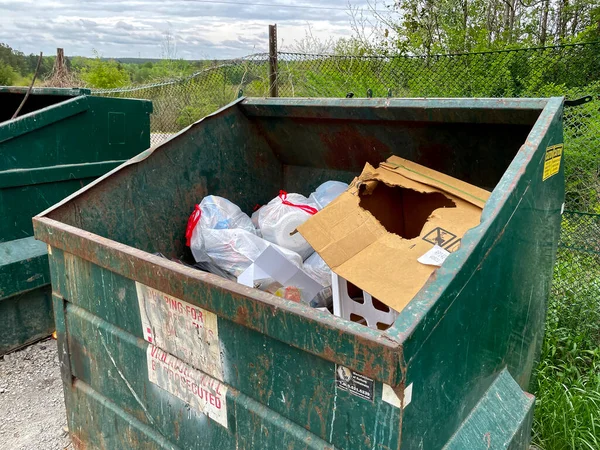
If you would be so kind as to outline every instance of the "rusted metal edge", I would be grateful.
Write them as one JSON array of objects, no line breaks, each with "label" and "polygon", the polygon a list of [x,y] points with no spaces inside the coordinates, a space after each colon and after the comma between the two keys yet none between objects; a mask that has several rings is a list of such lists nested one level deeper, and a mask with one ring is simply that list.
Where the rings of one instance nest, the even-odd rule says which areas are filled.
[{"label": "rusted metal edge", "polygon": [[[464,98],[460,99],[448,98],[375,98],[312,99],[300,98],[247,98],[239,106],[247,117],[279,117],[302,119],[356,120],[355,109],[368,110],[370,115],[360,120],[401,120],[435,122],[440,121],[447,122],[500,123],[530,124],[532,120],[531,114],[544,109],[548,99],[482,99]],[[507,118],[506,111],[514,112]]]},{"label": "rusted metal edge", "polygon": [[[33,220],[35,236],[49,245],[82,258],[106,269],[213,312],[220,317],[254,330],[292,346],[337,364],[343,365],[379,381],[396,386],[402,381],[403,375],[401,368],[403,366],[401,341],[381,331],[371,329],[297,303],[280,299],[270,294],[238,284],[215,275],[199,271],[46,217],[37,216]],[[219,289],[231,298],[219,304],[210,303],[210,295],[204,295],[211,289]],[[301,341],[296,334],[292,338],[281,324],[286,324],[287,329],[318,330],[318,336],[308,332]],[[346,348],[353,348],[353,353],[347,352]]]},{"label": "rusted metal edge", "polygon": [[52,166],[11,169],[0,172],[0,189],[34,185],[68,180],[72,180],[95,177],[106,173],[108,169],[112,169],[126,161],[123,160],[110,160],[108,161],[102,161],[86,163],[65,164]]},{"label": "rusted metal edge", "polygon": [[[462,240],[460,249],[449,256],[445,264],[433,273],[426,283],[399,315],[394,327],[387,331],[403,342],[408,339],[418,326],[423,326],[425,316],[431,313],[440,297],[452,281],[457,267],[462,266],[474,251],[494,219],[513,193],[512,186],[516,185],[524,174],[523,169],[528,167],[537,149],[542,143],[546,130],[551,124],[562,107],[564,98],[560,97],[553,97],[545,100],[546,105],[541,112],[539,117],[528,136],[491,195],[483,209],[480,224],[466,233]],[[433,331],[439,322],[435,320],[431,327]],[[410,356],[412,360],[416,353]],[[419,348],[423,346],[424,340]]]},{"label": "rusted metal edge", "polygon": [[244,108],[252,106],[271,106],[302,107],[307,111],[312,109],[316,106],[329,106],[366,107],[382,106],[418,108],[427,108],[434,104],[436,109],[445,108],[470,108],[487,109],[491,107],[505,109],[524,109],[543,110],[550,98],[446,98],[432,97],[410,98],[358,98],[350,100],[342,98],[324,98],[284,97],[271,98],[253,97],[246,97],[243,103]]}]

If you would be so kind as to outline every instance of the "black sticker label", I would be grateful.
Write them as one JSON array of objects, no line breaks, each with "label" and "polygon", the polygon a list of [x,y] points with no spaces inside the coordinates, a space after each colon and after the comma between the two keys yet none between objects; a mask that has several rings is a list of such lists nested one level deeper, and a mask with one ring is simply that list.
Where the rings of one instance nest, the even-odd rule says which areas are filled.
[{"label": "black sticker label", "polygon": [[457,237],[448,231],[438,227],[433,230],[423,237],[423,240],[438,246],[443,247]]},{"label": "black sticker label", "polygon": [[351,393],[351,394],[366,400],[373,401],[374,397],[374,380],[355,372],[344,366],[336,365],[336,380],[337,388]]}]

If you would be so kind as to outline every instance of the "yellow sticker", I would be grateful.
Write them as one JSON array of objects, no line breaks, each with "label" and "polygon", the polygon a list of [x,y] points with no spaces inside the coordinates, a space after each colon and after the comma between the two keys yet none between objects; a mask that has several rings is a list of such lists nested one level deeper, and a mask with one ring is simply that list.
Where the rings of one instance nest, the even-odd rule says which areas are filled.
[{"label": "yellow sticker", "polygon": [[551,146],[547,148],[545,158],[543,173],[543,182],[559,172],[563,149],[563,144],[556,144],[558,145]]}]

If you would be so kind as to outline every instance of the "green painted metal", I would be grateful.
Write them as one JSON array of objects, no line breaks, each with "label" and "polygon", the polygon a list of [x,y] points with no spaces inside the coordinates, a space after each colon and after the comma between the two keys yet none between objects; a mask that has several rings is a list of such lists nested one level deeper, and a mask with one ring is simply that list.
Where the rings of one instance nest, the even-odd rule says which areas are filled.
[{"label": "green painted metal", "polygon": [[[477,449],[524,449],[528,446],[534,400],[526,391],[541,346],[547,297],[560,227],[560,213],[564,195],[563,171],[542,181],[546,148],[562,142],[562,99],[467,100],[459,99],[241,99],[179,133],[161,146],[148,150],[33,219],[36,236],[52,248],[49,256],[69,429],[77,448],[204,448]],[[250,212],[255,204],[267,202],[282,189],[306,194],[328,178],[350,181],[366,163],[376,164],[394,153],[493,191],[484,209],[480,225],[466,233],[460,249],[452,254],[386,331],[373,330],[154,255],[158,251],[171,258],[191,259],[183,234],[191,207],[207,194],[223,195]],[[216,316],[217,343],[203,335],[168,351],[182,360],[178,389],[153,379],[156,333],[171,333],[161,346],[189,337],[185,329],[168,325],[178,313],[171,309],[182,301]],[[226,425],[185,397],[194,389],[193,365],[223,381]],[[340,364],[373,380],[373,399],[360,398],[338,387],[335,374]],[[164,305],[170,319],[144,326],[149,304],[140,302],[140,285],[172,296]],[[198,356],[193,345],[216,345],[216,362]]]},{"label": "green painted metal", "polygon": [[31,217],[79,189],[94,179],[113,169],[130,157],[149,147],[149,116],[153,105],[146,101],[90,97],[88,89],[34,88],[19,117],[11,119],[28,88],[0,87],[0,233],[0,355],[49,335],[54,329],[46,244],[34,241]]}]

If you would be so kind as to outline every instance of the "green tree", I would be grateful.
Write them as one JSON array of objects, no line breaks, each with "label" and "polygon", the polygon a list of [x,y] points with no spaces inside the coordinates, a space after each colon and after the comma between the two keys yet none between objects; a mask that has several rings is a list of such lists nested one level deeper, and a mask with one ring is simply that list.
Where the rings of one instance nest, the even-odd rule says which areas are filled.
[{"label": "green tree", "polygon": [[11,66],[7,64],[0,60],[0,85],[10,86],[14,83],[18,76]]},{"label": "green tree", "polygon": [[[368,0],[371,19],[366,21],[353,9],[355,39],[364,40],[367,35],[376,52],[426,55],[441,53],[457,53],[517,47],[588,41],[598,37],[599,21],[598,0],[382,0]],[[364,34],[366,29],[375,31]]]},{"label": "green tree", "polygon": [[96,57],[88,61],[86,66],[81,69],[81,78],[88,86],[98,88],[107,89],[120,87],[128,85],[130,82],[129,76],[117,61],[111,60],[104,60],[99,56],[97,52],[94,52]]}]

